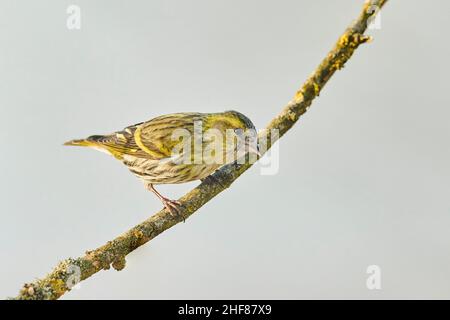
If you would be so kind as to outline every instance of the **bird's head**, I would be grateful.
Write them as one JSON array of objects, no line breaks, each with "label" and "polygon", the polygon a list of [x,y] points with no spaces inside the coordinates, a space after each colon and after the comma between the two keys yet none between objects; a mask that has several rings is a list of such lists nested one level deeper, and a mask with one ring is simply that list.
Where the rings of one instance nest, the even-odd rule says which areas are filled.
[{"label": "bird's head", "polygon": [[255,126],[249,118],[243,114],[237,111],[232,110],[230,111],[225,111],[223,114],[231,120],[232,126],[236,129],[241,129],[245,131],[250,130],[255,130]]},{"label": "bird's head", "polygon": [[258,150],[257,141],[257,133],[255,127],[253,123],[248,117],[237,111],[232,110],[219,113],[211,114],[210,119],[210,127],[221,130],[221,132],[232,131],[234,132],[237,139],[236,146],[240,145],[244,147],[248,152],[258,154],[256,155],[261,156]]}]

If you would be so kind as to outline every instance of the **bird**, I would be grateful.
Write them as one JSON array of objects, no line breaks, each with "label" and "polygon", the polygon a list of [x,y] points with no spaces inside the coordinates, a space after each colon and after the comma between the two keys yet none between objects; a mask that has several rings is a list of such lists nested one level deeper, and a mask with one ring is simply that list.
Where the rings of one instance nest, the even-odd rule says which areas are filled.
[{"label": "bird", "polygon": [[114,133],[103,135],[92,135],[84,139],[78,139],[67,141],[63,145],[72,146],[89,147],[107,153],[123,163],[129,170],[143,182],[145,187],[156,195],[171,215],[180,215],[180,202],[166,197],[157,191],[154,186],[162,184],[176,184],[199,180],[203,181],[222,166],[234,161],[239,157],[240,147],[244,150],[243,154],[252,153],[260,155],[255,137],[256,133],[255,127],[251,120],[240,112],[232,110],[218,113],[185,112],[162,115],[147,121],[134,124]]}]

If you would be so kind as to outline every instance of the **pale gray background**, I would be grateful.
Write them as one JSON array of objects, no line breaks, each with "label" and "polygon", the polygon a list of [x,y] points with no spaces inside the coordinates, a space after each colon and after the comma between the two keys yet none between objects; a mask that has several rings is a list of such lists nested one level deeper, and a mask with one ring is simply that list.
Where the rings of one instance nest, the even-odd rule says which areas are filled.
[{"label": "pale gray background", "polygon": [[[121,272],[111,271],[98,273],[63,298],[150,298],[450,298],[449,109],[448,83],[450,47],[447,40],[449,1],[391,1],[382,13],[382,29],[371,32],[374,42],[361,48],[343,71],[336,74],[305,117],[280,142],[280,170],[276,176],[261,176],[257,165],[247,172],[235,184],[188,219],[129,256],[127,268]],[[214,112],[234,108],[248,115],[261,128],[281,109],[324,56],[347,25],[359,12],[363,1],[348,0],[292,1],[220,0],[84,1],[0,1],[0,196],[0,297],[15,295],[23,283],[48,273],[58,261],[101,245],[160,209],[162,204],[116,160],[92,150],[62,147],[64,141],[97,133],[106,133],[161,114],[182,111]],[[73,2],[82,8],[82,30],[66,30],[66,7]],[[369,291],[366,287],[366,268],[373,263],[382,268],[382,291]],[[160,187],[168,195],[176,198],[197,184]]]}]

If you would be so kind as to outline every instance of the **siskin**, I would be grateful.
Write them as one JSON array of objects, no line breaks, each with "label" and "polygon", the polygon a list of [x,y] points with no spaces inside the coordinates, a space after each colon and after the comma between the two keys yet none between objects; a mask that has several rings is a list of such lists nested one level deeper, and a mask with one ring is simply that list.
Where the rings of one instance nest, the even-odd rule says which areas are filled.
[{"label": "siskin", "polygon": [[[203,180],[223,165],[236,160],[239,146],[244,146],[246,151],[259,154],[254,142],[244,138],[255,132],[254,124],[244,115],[236,111],[227,111],[222,113],[177,113],[160,116],[145,122],[139,123],[128,127],[123,130],[107,135],[94,135],[84,139],[67,141],[64,145],[90,147],[110,154],[127,166],[131,172],[143,181],[146,188],[154,193],[161,201],[171,214],[179,214],[179,202],[165,197],[155,189],[153,185],[164,184],[175,184],[188,182],[196,180]],[[230,144],[229,134],[230,130],[234,134]],[[184,143],[179,142],[181,136]],[[197,152],[200,146],[201,154]]]}]

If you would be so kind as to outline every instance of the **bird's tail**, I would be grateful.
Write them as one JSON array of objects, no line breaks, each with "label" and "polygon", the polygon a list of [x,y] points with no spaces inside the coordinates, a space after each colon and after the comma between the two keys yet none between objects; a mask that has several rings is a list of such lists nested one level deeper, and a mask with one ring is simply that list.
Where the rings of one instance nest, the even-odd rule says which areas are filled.
[{"label": "bird's tail", "polygon": [[68,146],[81,146],[86,147],[93,146],[93,143],[88,141],[89,140],[83,139],[74,139],[76,140],[71,140],[64,143],[63,145]]},{"label": "bird's tail", "polygon": [[99,146],[99,141],[102,136],[91,136],[85,139],[76,139],[68,141],[63,144],[66,146],[74,146],[91,147],[95,147]]}]

